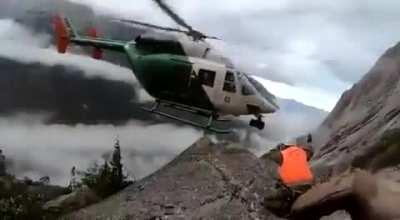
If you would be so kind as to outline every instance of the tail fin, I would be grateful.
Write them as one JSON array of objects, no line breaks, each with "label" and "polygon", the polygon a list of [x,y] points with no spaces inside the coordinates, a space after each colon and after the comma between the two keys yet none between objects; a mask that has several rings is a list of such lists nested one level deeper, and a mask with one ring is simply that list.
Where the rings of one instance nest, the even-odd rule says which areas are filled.
[{"label": "tail fin", "polygon": [[[101,48],[95,47],[93,48],[92,57],[95,59],[101,59],[103,56],[103,50],[99,49]],[[98,38],[97,30],[93,27],[92,27],[88,29],[88,36],[92,38]]]},{"label": "tail fin", "polygon": [[65,53],[70,42],[70,32],[67,27],[65,21],[60,15],[56,15],[53,19],[53,24],[55,32],[56,43],[58,52],[61,53]]}]

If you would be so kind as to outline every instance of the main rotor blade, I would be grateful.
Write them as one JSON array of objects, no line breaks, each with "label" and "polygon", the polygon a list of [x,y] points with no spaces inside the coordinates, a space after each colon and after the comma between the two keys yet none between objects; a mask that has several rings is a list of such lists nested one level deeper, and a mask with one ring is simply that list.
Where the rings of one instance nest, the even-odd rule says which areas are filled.
[{"label": "main rotor blade", "polygon": [[152,0],[167,14],[178,24],[186,28],[190,31],[192,31],[193,30],[191,26],[189,25],[177,14],[162,0]]},{"label": "main rotor blade", "polygon": [[143,22],[141,22],[133,20],[121,19],[116,20],[123,23],[132,24],[134,24],[146,27],[162,30],[166,31],[170,31],[182,33],[187,33],[187,31],[184,31],[179,29],[167,27],[160,26]]},{"label": "main rotor blade", "polygon": [[153,0],[162,10],[178,24],[188,29],[187,33],[187,35],[192,36],[195,41],[200,40],[202,40],[206,38],[220,40],[219,38],[211,36],[208,36],[194,29],[189,25],[186,22],[186,21],[173,11],[172,8],[167,5],[164,1],[165,0]]},{"label": "main rotor blade", "polygon": [[205,38],[217,40],[222,40],[220,38],[213,36],[205,36]]}]

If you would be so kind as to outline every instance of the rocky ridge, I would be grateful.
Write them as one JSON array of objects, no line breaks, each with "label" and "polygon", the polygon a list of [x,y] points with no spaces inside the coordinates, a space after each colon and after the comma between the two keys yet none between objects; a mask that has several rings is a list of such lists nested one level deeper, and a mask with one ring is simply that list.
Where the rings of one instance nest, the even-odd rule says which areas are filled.
[{"label": "rocky ridge", "polygon": [[160,170],[130,186],[102,202],[78,211],[66,217],[73,219],[86,219],[108,217],[119,219],[155,219],[159,218],[184,219],[275,219],[262,206],[263,194],[272,182],[270,178],[265,172],[263,163],[253,154],[232,143],[214,143],[207,138],[202,138]]}]

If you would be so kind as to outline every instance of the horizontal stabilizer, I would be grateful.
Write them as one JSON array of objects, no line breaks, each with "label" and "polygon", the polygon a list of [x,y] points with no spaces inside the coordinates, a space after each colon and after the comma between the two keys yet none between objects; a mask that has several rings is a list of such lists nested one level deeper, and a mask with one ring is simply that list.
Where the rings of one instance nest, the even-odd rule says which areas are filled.
[{"label": "horizontal stabilizer", "polygon": [[[95,59],[101,59],[103,56],[103,50],[99,49],[101,48],[95,47],[94,48],[92,53],[92,57]],[[96,29],[97,28],[92,27],[88,29],[88,35],[89,37],[94,39],[98,38],[98,33]]]}]

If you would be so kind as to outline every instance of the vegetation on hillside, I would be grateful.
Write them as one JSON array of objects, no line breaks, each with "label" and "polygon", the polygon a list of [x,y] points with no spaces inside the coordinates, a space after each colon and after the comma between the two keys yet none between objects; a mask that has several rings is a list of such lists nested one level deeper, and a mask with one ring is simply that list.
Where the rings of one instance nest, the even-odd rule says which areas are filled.
[{"label": "vegetation on hillside", "polygon": [[369,151],[364,154],[360,156],[355,158],[352,164],[353,167],[366,169],[376,171],[383,168],[397,166],[400,164],[400,129],[393,129],[385,132],[382,137]]},{"label": "vegetation on hillside", "polygon": [[92,189],[100,197],[104,198],[113,194],[122,189],[131,183],[131,182],[127,180],[127,176],[123,174],[123,165],[121,161],[121,152],[119,142],[117,139],[113,150],[112,156],[110,160],[105,159],[102,165],[95,163],[85,171],[77,173],[81,176],[80,183],[75,183],[74,173],[71,182],[70,187],[72,186],[77,187],[75,186],[85,185]]}]

